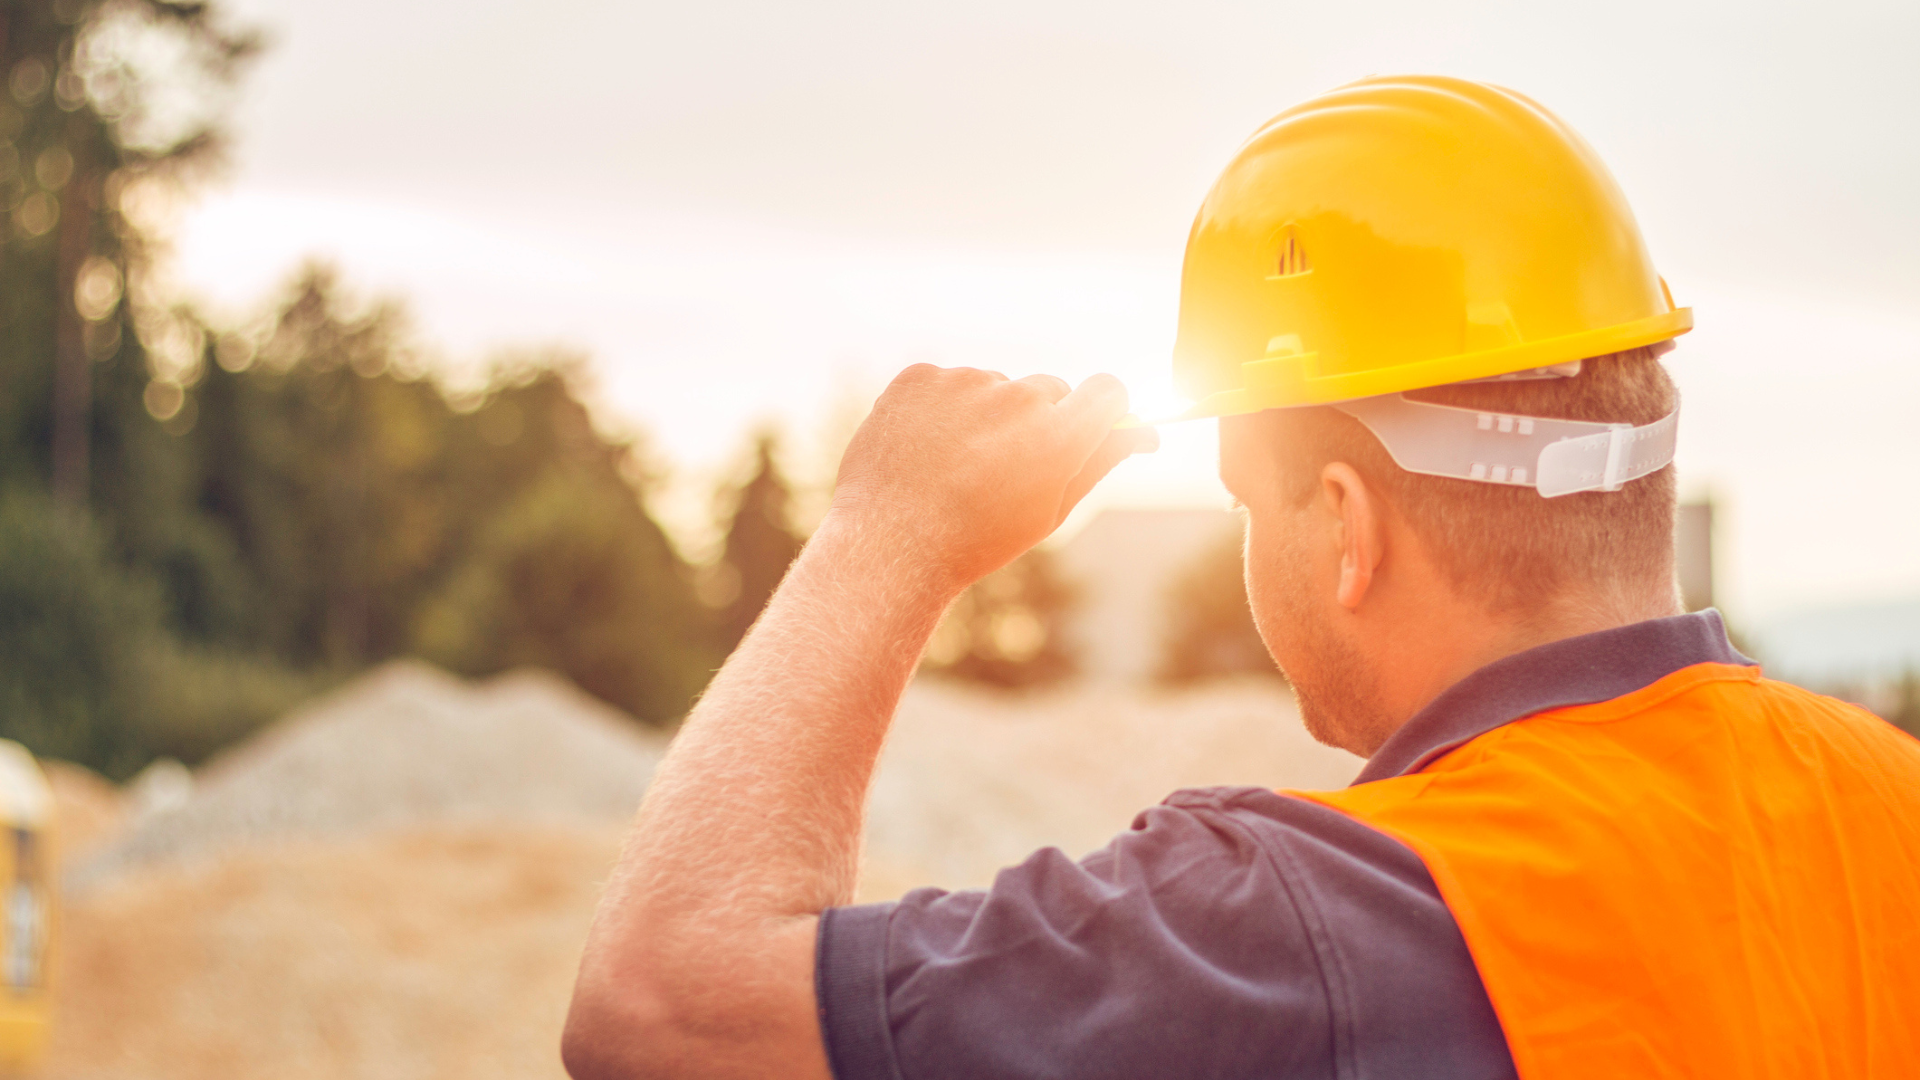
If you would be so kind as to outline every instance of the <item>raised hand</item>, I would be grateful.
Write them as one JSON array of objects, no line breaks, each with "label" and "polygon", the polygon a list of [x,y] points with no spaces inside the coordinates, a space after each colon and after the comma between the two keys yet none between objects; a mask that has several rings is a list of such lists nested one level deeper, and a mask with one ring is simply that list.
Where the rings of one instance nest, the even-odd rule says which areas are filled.
[{"label": "raised hand", "polygon": [[1151,428],[1113,430],[1127,411],[1127,390],[1111,375],[1095,375],[1076,388],[1049,374],[1011,380],[996,372],[921,364],[904,370],[880,397],[843,457],[829,517],[960,588],[1009,562],[1049,534],[1100,479],[1129,454],[1157,449],[1158,436]]}]

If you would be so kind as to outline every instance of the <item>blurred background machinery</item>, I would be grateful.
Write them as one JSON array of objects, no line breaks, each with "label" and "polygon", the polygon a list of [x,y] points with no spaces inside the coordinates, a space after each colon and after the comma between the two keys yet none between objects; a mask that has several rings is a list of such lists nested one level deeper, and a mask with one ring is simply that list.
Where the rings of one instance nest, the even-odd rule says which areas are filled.
[{"label": "blurred background machinery", "polygon": [[46,780],[33,756],[18,743],[0,739],[0,825],[7,839],[0,843],[0,1066],[18,1072],[36,1067],[46,1051],[50,1005],[47,985],[48,955],[53,935],[51,861],[52,797]]}]

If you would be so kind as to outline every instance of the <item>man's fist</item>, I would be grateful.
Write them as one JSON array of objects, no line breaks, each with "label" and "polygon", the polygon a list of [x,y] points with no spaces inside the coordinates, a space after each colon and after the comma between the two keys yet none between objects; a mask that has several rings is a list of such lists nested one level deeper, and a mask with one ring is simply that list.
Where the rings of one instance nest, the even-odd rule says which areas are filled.
[{"label": "man's fist", "polygon": [[918,563],[956,590],[1001,567],[1051,533],[1094,484],[1130,453],[1156,450],[1159,438],[1152,428],[1113,430],[1127,412],[1127,392],[1112,375],[1096,375],[1074,389],[1057,377],[1042,374],[1013,381],[995,372],[919,364],[905,370],[892,382],[854,436],[841,463],[830,515],[857,528],[874,542],[896,546],[898,557]]}]

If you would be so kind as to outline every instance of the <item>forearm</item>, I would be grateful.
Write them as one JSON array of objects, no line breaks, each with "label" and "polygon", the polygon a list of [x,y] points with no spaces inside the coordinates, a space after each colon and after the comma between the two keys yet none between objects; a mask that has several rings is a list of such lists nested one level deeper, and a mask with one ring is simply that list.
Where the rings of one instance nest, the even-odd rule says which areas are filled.
[{"label": "forearm", "polygon": [[657,772],[609,885],[587,945],[581,991],[620,989],[614,998],[640,1010],[620,1023],[659,1051],[678,1038],[723,1044],[736,1041],[739,1032],[686,1030],[684,1021],[724,1013],[699,999],[710,992],[779,994],[792,987],[790,963],[820,910],[850,901],[857,871],[864,797],[897,702],[934,627],[957,586],[909,560],[880,554],[904,548],[830,517],[802,554],[760,620],[725,665],[682,728]]},{"label": "forearm", "polygon": [[667,918],[749,919],[817,912],[851,897],[864,799],[875,760],[903,690],[952,592],[927,569],[877,553],[898,548],[829,519],[802,555],[752,631],[726,663],[677,737],[646,798],[618,879],[625,902]]}]

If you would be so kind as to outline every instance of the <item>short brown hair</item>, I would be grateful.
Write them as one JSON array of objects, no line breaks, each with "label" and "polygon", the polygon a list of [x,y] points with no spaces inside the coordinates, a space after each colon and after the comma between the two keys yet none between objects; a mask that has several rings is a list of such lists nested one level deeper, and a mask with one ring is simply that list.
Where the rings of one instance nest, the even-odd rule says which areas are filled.
[{"label": "short brown hair", "polygon": [[[1572,585],[1637,587],[1673,575],[1676,484],[1671,464],[1614,492],[1587,492],[1546,499],[1532,489],[1416,474],[1398,468],[1371,432],[1353,418],[1326,406],[1265,413],[1291,497],[1301,506],[1315,496],[1324,465],[1341,460],[1353,466],[1431,546],[1435,559],[1462,596],[1476,596],[1494,611],[1529,610],[1545,605]],[[1662,348],[1650,346],[1588,359],[1572,378],[1455,384],[1408,393],[1410,399],[1519,415],[1645,425],[1676,409],[1679,394],[1658,358]]]}]

